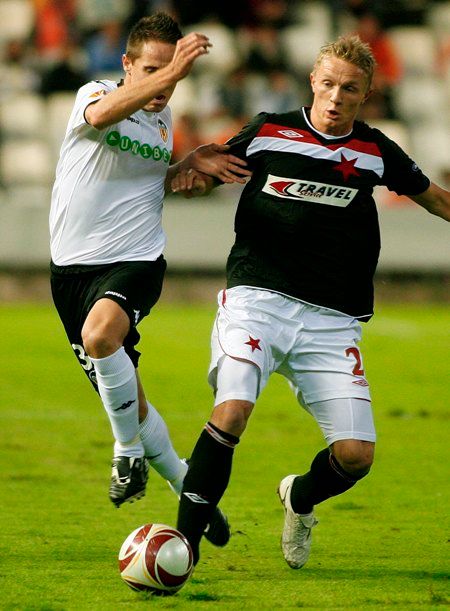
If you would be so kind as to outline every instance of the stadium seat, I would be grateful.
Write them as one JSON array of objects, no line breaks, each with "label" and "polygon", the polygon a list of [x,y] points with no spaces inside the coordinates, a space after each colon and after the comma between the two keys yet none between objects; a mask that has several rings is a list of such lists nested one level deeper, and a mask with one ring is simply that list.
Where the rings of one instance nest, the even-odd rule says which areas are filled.
[{"label": "stadium seat", "polygon": [[328,33],[325,28],[316,27],[312,27],[308,25],[293,25],[286,28],[280,32],[282,46],[292,69],[301,74],[309,74],[318,54],[320,47],[328,41]]},{"label": "stadium seat", "polygon": [[13,137],[38,138],[43,136],[47,127],[46,122],[46,110],[45,103],[41,96],[30,92],[23,92],[19,93],[14,93],[4,97],[0,105],[0,121],[2,136],[6,139]]},{"label": "stadium seat", "polygon": [[450,0],[445,2],[431,3],[427,10],[427,23],[428,25],[439,42],[444,42],[449,39],[450,33]]},{"label": "stadium seat", "polygon": [[404,119],[409,122],[424,120],[432,113],[445,117],[448,112],[448,102],[445,91],[445,85],[432,74],[416,75],[411,74],[405,76],[400,83],[397,84],[393,92],[395,106],[400,116]]},{"label": "stadium seat", "polygon": [[17,94],[23,92],[28,92],[33,90],[39,85],[39,78],[35,71],[30,66],[25,66],[9,61],[2,61],[0,64],[0,72],[2,80],[2,86],[0,94],[0,100],[2,101],[7,100],[10,95]]},{"label": "stadium seat", "polygon": [[441,175],[449,166],[450,140],[450,131],[447,124],[441,122],[438,115],[430,122],[412,125],[410,130],[412,147],[412,157],[425,172],[429,175],[431,179],[439,184],[442,182]]},{"label": "stadium seat", "polygon": [[208,54],[201,57],[198,62],[194,65],[193,71],[194,73],[202,72],[225,74],[232,70],[239,62],[235,37],[232,31],[219,23],[205,21],[200,24],[196,24],[184,29],[186,34],[191,31],[200,32],[208,36],[213,45],[210,49]]},{"label": "stadium seat", "polygon": [[197,103],[198,92],[194,77],[190,76],[190,75],[178,82],[172,97],[170,100],[170,108],[175,119],[178,115],[196,113],[198,101]]},{"label": "stadium seat", "polygon": [[130,14],[132,8],[132,4],[131,0],[77,0],[77,22],[80,28],[84,31],[90,31],[95,30],[108,20],[116,20],[124,21]]},{"label": "stadium seat", "polygon": [[41,140],[35,139],[29,139],[27,140],[17,140],[7,141],[3,143],[0,149],[0,174],[3,184],[7,187],[15,185],[49,185],[53,179],[54,173],[54,167],[49,149],[46,143]]},{"label": "stadium seat", "polygon": [[326,2],[315,0],[311,0],[307,2],[299,2],[295,10],[295,20],[297,24],[302,25],[316,32],[321,32],[322,38],[326,41],[331,40],[333,30],[331,12]]},{"label": "stadium seat", "polygon": [[58,92],[49,96],[47,102],[47,136],[51,154],[56,163],[64,136],[69,118],[72,111],[75,99],[75,93],[65,92]]},{"label": "stadium seat", "polygon": [[356,31],[358,22],[356,17],[347,11],[339,11],[334,15],[335,23],[335,31],[337,35],[347,35],[352,32]]},{"label": "stadium seat", "polygon": [[389,29],[389,36],[398,53],[404,67],[406,75],[429,75],[434,73],[436,56],[436,42],[431,31],[427,27],[421,26],[399,26]]},{"label": "stadium seat", "polygon": [[50,205],[52,185],[20,184],[16,185],[11,185],[7,190],[6,202],[8,206],[13,206],[16,208],[33,208],[37,209],[42,208],[46,210],[46,214]]},{"label": "stadium seat", "polygon": [[[218,87],[220,82],[220,78],[218,74],[214,75],[209,72],[203,72],[195,77],[195,94],[192,99],[195,101],[195,113],[205,124],[204,117],[211,117],[216,111],[219,103],[218,94]],[[206,125],[202,125],[202,128],[208,129]]]},{"label": "stadium seat", "polygon": [[24,40],[30,36],[34,25],[34,14],[33,3],[28,0],[0,0],[0,44],[2,44],[7,40],[17,39]]}]

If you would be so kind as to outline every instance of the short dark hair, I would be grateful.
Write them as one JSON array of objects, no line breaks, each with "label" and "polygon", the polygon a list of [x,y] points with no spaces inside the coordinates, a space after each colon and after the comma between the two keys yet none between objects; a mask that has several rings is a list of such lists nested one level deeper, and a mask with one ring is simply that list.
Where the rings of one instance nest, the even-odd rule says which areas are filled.
[{"label": "short dark hair", "polygon": [[149,40],[159,41],[175,45],[178,40],[183,37],[182,33],[177,22],[169,15],[163,12],[157,12],[155,14],[141,18],[132,28],[128,37],[126,48],[126,54],[132,61],[140,56],[143,43]]}]

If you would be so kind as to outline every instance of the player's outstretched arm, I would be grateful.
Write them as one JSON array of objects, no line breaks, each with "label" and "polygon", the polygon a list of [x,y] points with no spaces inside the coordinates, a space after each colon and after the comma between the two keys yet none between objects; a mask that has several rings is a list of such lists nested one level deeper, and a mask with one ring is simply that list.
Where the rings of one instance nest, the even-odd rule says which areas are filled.
[{"label": "player's outstretched arm", "polygon": [[224,183],[232,183],[236,182],[244,184],[249,177],[253,174],[247,167],[247,161],[228,153],[229,145],[211,143],[213,144],[203,145],[194,150],[189,156],[192,168],[214,177]]},{"label": "player's outstretched arm", "polygon": [[[219,180],[217,181],[211,181],[211,188],[222,183],[238,183],[245,184],[246,180],[250,177],[252,173],[247,167],[247,163],[243,160],[227,152],[230,146],[212,143],[207,145],[202,145],[187,155],[185,159],[169,167],[165,183],[166,193],[173,191],[172,180],[181,172],[186,172],[192,169]],[[184,190],[179,184],[176,191]]]},{"label": "player's outstretched arm", "polygon": [[212,188],[217,184],[214,178],[193,169],[179,171],[171,181],[171,190],[174,194],[179,193],[189,199],[195,197],[207,195],[211,192]]},{"label": "player's outstretched arm", "polygon": [[177,41],[174,54],[170,63],[165,66],[154,71],[144,78],[132,83],[127,83],[106,95],[96,102],[87,107],[85,114],[87,120],[94,128],[103,129],[124,119],[143,107],[153,99],[185,77],[190,71],[195,60],[202,55],[207,54],[211,45],[207,37],[198,33],[191,33]]},{"label": "player's outstretched arm", "polygon": [[429,188],[421,194],[413,196],[409,196],[410,198],[429,212],[442,218],[450,222],[450,192],[440,187],[434,183],[431,183]]}]

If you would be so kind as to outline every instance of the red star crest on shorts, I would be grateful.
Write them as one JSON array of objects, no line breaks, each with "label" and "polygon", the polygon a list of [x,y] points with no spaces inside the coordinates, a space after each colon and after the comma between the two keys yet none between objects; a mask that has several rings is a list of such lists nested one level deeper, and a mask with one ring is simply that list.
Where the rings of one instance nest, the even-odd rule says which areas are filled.
[{"label": "red star crest on shorts", "polygon": [[259,339],[255,339],[250,336],[249,337],[249,341],[245,342],[245,344],[251,346],[252,352],[253,353],[256,349],[262,351],[261,346],[260,348],[259,344],[261,340]]},{"label": "red star crest on shorts", "polygon": [[347,181],[350,175],[360,176],[360,174],[354,166],[357,160],[357,158],[350,160],[346,159],[343,153],[341,153],[341,159],[339,163],[332,168],[336,170],[342,172],[344,180]]}]

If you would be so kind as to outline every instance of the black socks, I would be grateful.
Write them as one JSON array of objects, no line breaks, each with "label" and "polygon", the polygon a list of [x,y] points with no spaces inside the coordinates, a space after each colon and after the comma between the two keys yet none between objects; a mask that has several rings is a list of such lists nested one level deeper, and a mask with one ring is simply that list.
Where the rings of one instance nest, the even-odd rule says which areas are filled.
[{"label": "black socks", "polygon": [[189,540],[194,554],[194,563],[198,563],[199,553],[199,543],[215,509],[227,487],[230,477],[234,448],[239,441],[238,437],[222,431],[208,422],[200,436],[189,460],[189,468],[184,480],[179,509],[177,527]]},{"label": "black socks", "polygon": [[318,453],[311,464],[310,471],[304,475],[297,477],[293,483],[291,493],[291,502],[292,508],[295,513],[305,514],[310,513],[315,505],[333,496],[339,495],[352,487],[364,475],[358,476],[354,476],[345,472],[327,448]]}]

